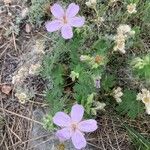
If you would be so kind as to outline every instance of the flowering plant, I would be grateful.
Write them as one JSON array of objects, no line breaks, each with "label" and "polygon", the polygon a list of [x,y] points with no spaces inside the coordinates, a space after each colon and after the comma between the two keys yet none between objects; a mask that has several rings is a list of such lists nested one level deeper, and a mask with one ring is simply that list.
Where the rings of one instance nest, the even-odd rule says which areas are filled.
[{"label": "flowering plant", "polygon": [[53,123],[61,127],[62,129],[57,131],[56,134],[57,137],[62,141],[69,140],[71,138],[72,141],[75,148],[80,149],[85,147],[87,143],[86,144],[86,139],[84,137],[84,132],[86,133],[95,131],[97,128],[97,122],[93,119],[85,120],[81,120],[83,119],[84,109],[82,105],[75,104],[72,108],[70,116],[63,112],[57,112],[53,118]]},{"label": "flowering plant", "polygon": [[48,32],[53,32],[59,30],[61,30],[61,34],[64,39],[71,39],[73,37],[73,33],[72,28],[75,27],[82,27],[84,25],[85,19],[84,17],[76,16],[79,11],[79,6],[74,3],[71,3],[68,7],[66,11],[64,11],[64,10],[59,4],[55,4],[50,8],[51,12],[55,18],[53,21],[47,21],[45,25]]},{"label": "flowering plant", "polygon": [[142,89],[141,91],[143,92],[139,93],[138,92],[137,99],[138,100],[140,100],[145,104],[146,112],[149,116],[150,114],[150,91],[146,89]]},{"label": "flowering plant", "polygon": [[[132,5],[128,5],[117,0],[112,0],[104,2],[93,0],[87,0],[86,4],[80,6],[85,10],[83,11],[86,16],[87,22],[85,26],[85,18],[77,15],[79,11],[79,6],[74,3],[69,4],[66,10],[64,9],[57,3],[51,6],[50,11],[54,17],[53,21],[46,21],[45,26],[48,32],[60,31],[63,38],[66,39],[73,39],[66,41],[54,35],[49,34],[46,36],[50,36],[49,40],[55,43],[52,47],[53,52],[47,55],[47,60],[44,60],[43,73],[48,80],[51,78],[53,82],[53,88],[47,92],[47,100],[50,104],[51,110],[51,116],[53,116],[53,123],[62,128],[56,132],[56,135],[60,141],[72,140],[73,145],[78,149],[84,148],[87,143],[84,136],[84,132],[94,132],[97,128],[97,123],[93,119],[82,121],[83,113],[85,111],[87,117],[105,112],[109,106],[114,108],[121,115],[126,115],[133,119],[142,114],[143,110],[143,106],[141,102],[136,100],[137,90],[141,85],[137,82],[133,80],[133,76],[131,68],[128,65],[129,59],[136,55],[137,59],[132,64],[133,69],[137,70],[148,78],[149,76],[149,56],[147,57],[140,56],[136,53],[133,44],[137,49],[135,42],[139,44],[138,41],[140,29],[139,24],[135,25],[134,24],[137,20],[141,20],[138,16],[141,5],[137,4]],[[74,105],[71,110],[71,116],[61,111],[69,112],[68,111],[72,105],[67,105],[67,103],[71,104],[77,101],[78,104]],[[136,18],[132,23],[132,12],[137,14]],[[84,24],[85,27],[76,29],[73,35],[73,27],[82,27]],[[146,104],[145,100],[141,99],[142,103],[144,101],[146,110],[150,103]],[[86,11],[86,9],[91,10],[92,13]],[[121,7],[123,9],[113,9]],[[130,84],[135,84],[131,88]],[[76,115],[75,111],[80,113]],[[120,52],[115,54],[114,51]],[[115,99],[116,103],[112,100]]]}]

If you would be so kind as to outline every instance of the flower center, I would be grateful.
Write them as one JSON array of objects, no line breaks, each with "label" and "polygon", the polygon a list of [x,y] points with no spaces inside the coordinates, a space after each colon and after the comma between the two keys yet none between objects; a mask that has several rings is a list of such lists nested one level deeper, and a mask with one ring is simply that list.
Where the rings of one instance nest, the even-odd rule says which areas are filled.
[{"label": "flower center", "polygon": [[67,24],[67,18],[65,14],[63,17],[63,23],[66,24]]},{"label": "flower center", "polygon": [[149,103],[150,102],[150,98],[149,97],[145,97],[143,101],[146,103]]},{"label": "flower center", "polygon": [[77,128],[77,124],[76,123],[72,123],[74,124],[71,124],[71,128],[73,132],[74,130],[74,133]]},{"label": "flower center", "polygon": [[134,11],[135,9],[135,5],[132,5],[128,6],[129,11]]},{"label": "flower center", "polygon": [[101,56],[97,55],[96,55],[95,59],[95,63],[99,64],[100,63],[102,62],[103,58]]}]

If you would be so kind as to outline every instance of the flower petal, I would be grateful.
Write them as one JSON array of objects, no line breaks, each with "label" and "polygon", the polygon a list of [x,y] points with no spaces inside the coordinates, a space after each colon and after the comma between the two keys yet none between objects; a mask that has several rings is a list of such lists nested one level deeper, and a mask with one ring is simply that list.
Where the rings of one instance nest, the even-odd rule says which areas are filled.
[{"label": "flower petal", "polygon": [[52,21],[47,21],[45,24],[45,26],[48,32],[53,32],[59,30],[62,26],[62,24],[60,20],[56,20]]},{"label": "flower petal", "polygon": [[73,33],[72,28],[70,25],[64,25],[61,29],[61,33],[63,38],[66,39],[71,39],[73,37]]},{"label": "flower petal", "polygon": [[146,103],[145,104],[146,112],[149,116],[150,114],[150,102]]},{"label": "flower petal", "polygon": [[79,11],[79,6],[74,3],[71,3],[68,7],[66,11],[66,16],[69,18],[74,17]]},{"label": "flower petal", "polygon": [[50,8],[51,12],[54,16],[55,18],[60,19],[64,16],[64,11],[62,7],[58,4],[55,4],[51,7]]},{"label": "flower petal", "polygon": [[84,25],[85,19],[84,17],[74,17],[70,19],[70,25],[74,27],[80,27]]},{"label": "flower petal", "polygon": [[64,141],[70,139],[71,135],[71,132],[69,128],[64,128],[60,130],[59,129],[56,133],[57,138],[58,137],[60,141]]},{"label": "flower petal", "polygon": [[72,121],[79,122],[82,120],[84,113],[84,109],[82,105],[76,104],[72,107],[71,113],[71,117]]},{"label": "flower petal", "polygon": [[70,125],[71,119],[68,115],[63,112],[57,112],[53,118],[53,120],[54,124],[55,124],[61,127],[66,127]]},{"label": "flower petal", "polygon": [[91,132],[95,131],[98,127],[97,125],[97,121],[93,119],[88,119],[90,120],[86,120],[79,123],[78,127],[80,131],[85,132]]},{"label": "flower petal", "polygon": [[71,139],[72,139],[72,142],[76,149],[81,149],[85,147],[86,147],[86,140],[84,136],[81,132],[77,130],[78,131],[74,132]]}]

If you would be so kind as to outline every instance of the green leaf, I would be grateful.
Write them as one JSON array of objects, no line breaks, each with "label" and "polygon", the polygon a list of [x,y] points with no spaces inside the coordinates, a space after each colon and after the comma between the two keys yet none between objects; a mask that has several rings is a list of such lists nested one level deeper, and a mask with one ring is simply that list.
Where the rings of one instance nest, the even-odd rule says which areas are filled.
[{"label": "green leaf", "polygon": [[48,90],[46,93],[46,97],[45,98],[48,103],[49,103],[49,107],[50,113],[52,116],[57,112],[62,110],[64,106],[64,100],[62,98],[62,89],[58,87],[56,88],[55,86],[52,90]]},{"label": "green leaf", "polygon": [[125,90],[124,94],[122,98],[122,102],[116,107],[116,111],[117,110],[119,114],[123,115],[127,114],[130,118],[134,119],[135,118],[144,111],[143,107],[141,102],[136,100],[136,92],[129,90]]},{"label": "green leaf", "polygon": [[115,78],[113,75],[107,75],[104,77],[102,77],[102,88],[107,92],[111,90],[111,89],[115,84],[116,83]]},{"label": "green leaf", "polygon": [[106,54],[106,52],[108,49],[110,45],[108,44],[111,44],[107,41],[103,39],[99,39],[95,42],[94,43],[92,47],[92,49],[96,50],[100,56],[101,55]]},{"label": "green leaf", "polygon": [[33,24],[40,26],[42,23],[43,21],[44,23],[44,19],[46,15],[46,10],[45,12],[46,6],[49,6],[51,1],[52,0],[31,0],[31,4],[29,14],[29,21]]},{"label": "green leaf", "polygon": [[93,102],[94,97],[94,93],[93,93],[89,95],[87,99],[87,104],[90,104],[90,106]]},{"label": "green leaf", "polygon": [[[131,65],[133,69],[134,74],[140,78],[141,79],[143,79],[149,82],[150,82],[150,54],[148,54],[144,56],[140,58],[141,57],[134,58],[131,63]],[[140,61],[141,59],[141,63]]]},{"label": "green leaf", "polygon": [[57,67],[53,69],[52,78],[55,82],[54,84],[57,85],[63,85],[64,81],[63,76],[64,71],[62,65],[60,64],[59,63]]}]

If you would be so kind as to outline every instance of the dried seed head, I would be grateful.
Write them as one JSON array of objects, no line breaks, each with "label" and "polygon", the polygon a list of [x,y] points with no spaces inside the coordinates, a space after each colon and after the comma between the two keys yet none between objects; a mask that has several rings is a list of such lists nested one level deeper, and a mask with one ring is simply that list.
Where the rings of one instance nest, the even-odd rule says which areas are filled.
[{"label": "dried seed head", "polygon": [[132,4],[132,3],[128,5],[127,8],[128,13],[132,14],[137,12],[136,8],[136,4]]}]

